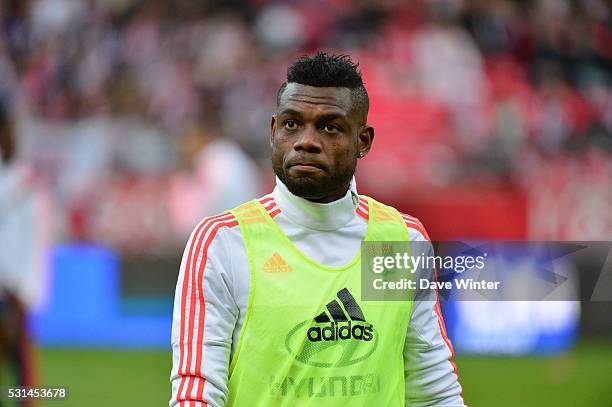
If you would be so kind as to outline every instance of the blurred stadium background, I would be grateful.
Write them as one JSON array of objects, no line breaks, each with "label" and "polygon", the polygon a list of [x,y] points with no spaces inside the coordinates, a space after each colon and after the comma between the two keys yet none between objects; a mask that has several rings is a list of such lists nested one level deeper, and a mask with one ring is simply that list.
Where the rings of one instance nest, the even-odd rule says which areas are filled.
[{"label": "blurred stadium background", "polygon": [[[486,239],[610,241],[612,236],[612,6],[607,0],[379,0],[274,1],[270,0],[84,0],[5,0],[0,3],[0,105],[6,116],[1,133],[13,133],[17,142],[16,160],[0,169],[0,261],[0,265],[19,270],[20,277],[0,272],[0,283],[26,306],[33,345],[27,356],[38,367],[34,375],[40,384],[70,386],[70,401],[52,404],[82,406],[165,405],[169,397],[169,336],[173,294],[182,250],[195,221],[271,190],[274,180],[270,167],[267,136],[277,91],[287,66],[299,55],[322,49],[349,54],[359,61],[371,100],[370,121],[378,131],[373,152],[358,166],[358,188],[421,219],[434,240],[471,238]],[[502,344],[456,353],[465,400],[472,406],[612,406],[612,304],[584,302],[578,315],[570,312],[561,347],[529,346],[518,349]],[[16,378],[4,362],[0,384],[14,383]]]}]

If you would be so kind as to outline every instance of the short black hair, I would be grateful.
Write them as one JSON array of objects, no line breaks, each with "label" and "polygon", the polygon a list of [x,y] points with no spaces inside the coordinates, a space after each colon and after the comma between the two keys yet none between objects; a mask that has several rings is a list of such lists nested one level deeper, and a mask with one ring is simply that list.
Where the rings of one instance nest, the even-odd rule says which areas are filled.
[{"label": "short black hair", "polygon": [[277,94],[277,107],[280,103],[281,97],[288,83],[297,83],[303,85],[317,87],[345,87],[351,89],[352,108],[360,114],[362,118],[363,124],[365,124],[369,108],[369,98],[363,83],[361,73],[358,68],[359,64],[352,61],[348,55],[338,54],[329,54],[324,52],[320,52],[312,56],[302,56],[292,65],[288,68],[286,81],[280,87]]}]

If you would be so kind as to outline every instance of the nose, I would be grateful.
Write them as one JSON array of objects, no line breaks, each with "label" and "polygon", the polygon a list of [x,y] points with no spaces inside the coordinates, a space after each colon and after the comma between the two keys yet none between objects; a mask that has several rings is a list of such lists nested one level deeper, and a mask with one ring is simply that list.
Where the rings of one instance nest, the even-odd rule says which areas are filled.
[{"label": "nose", "polygon": [[306,126],[300,133],[293,146],[295,151],[300,151],[302,150],[311,153],[320,153],[322,150],[322,146],[321,146],[318,132],[315,126]]}]

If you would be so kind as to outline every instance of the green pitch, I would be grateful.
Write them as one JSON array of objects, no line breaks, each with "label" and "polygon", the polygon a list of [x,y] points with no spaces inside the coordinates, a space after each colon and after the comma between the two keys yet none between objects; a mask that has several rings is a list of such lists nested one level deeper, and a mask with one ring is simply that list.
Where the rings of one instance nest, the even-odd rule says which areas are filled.
[{"label": "green pitch", "polygon": [[457,357],[457,364],[466,402],[472,406],[551,406],[612,407],[612,342],[583,342],[569,354],[553,357],[523,357],[517,358],[503,357]]},{"label": "green pitch", "polygon": [[69,400],[48,402],[44,405],[49,407],[80,406],[160,406],[167,405],[170,395],[169,379],[171,366],[171,356],[170,352],[67,349],[45,349],[41,352],[42,382],[46,385],[64,385],[69,387]]},{"label": "green pitch", "polygon": [[[559,357],[547,358],[456,357],[466,402],[471,406],[555,406],[612,407],[612,342],[582,342],[573,352]],[[44,385],[69,385],[70,399],[64,402],[47,402],[44,406],[165,406],[170,396],[169,374],[171,365],[171,355],[167,352],[65,349],[44,349],[41,354]]]}]

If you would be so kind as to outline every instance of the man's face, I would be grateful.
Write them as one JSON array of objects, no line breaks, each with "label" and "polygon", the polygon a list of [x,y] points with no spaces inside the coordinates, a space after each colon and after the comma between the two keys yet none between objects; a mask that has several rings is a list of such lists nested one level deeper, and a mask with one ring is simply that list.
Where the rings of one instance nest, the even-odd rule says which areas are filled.
[{"label": "man's face", "polygon": [[352,109],[351,91],[347,88],[325,87],[313,87],[289,82],[281,96],[277,112],[272,118],[270,139],[272,150],[272,162],[275,173],[293,194],[317,202],[330,202],[343,196],[346,192],[355,171],[357,158],[361,151],[364,155],[370,149],[374,133],[372,127],[363,124],[359,113]]}]

